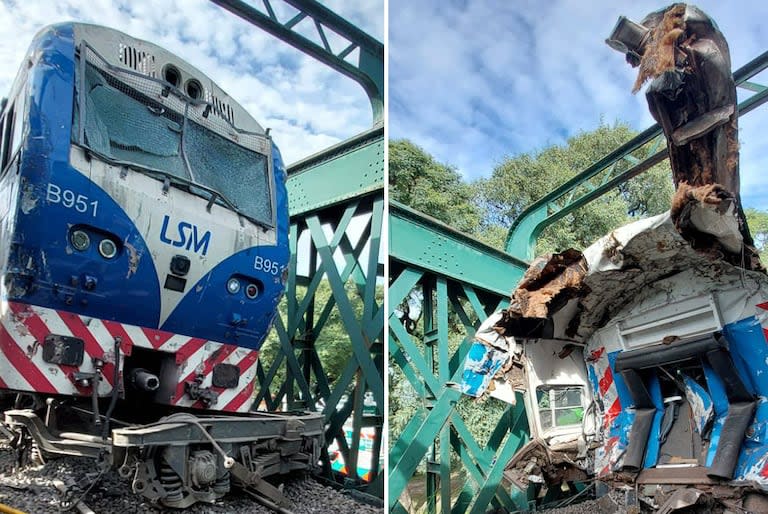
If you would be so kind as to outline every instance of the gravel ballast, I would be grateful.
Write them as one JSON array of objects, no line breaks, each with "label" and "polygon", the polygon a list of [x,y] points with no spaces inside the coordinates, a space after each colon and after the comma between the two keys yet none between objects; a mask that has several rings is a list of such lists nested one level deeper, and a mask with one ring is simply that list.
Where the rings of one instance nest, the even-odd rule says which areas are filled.
[{"label": "gravel ballast", "polygon": [[[60,502],[61,496],[53,481],[60,481],[70,486],[74,485],[75,498],[81,495],[99,473],[92,459],[73,457],[62,457],[48,460],[43,466],[27,467],[17,472],[13,471],[14,452],[4,444],[0,449],[0,503],[4,504],[29,514],[57,514],[61,512]],[[121,478],[115,470],[108,470],[102,474],[98,481],[83,498],[83,504],[97,514],[171,513],[196,514],[252,513],[256,514],[272,512],[244,493],[234,489],[222,499],[213,504],[199,503],[184,510],[162,508],[131,492],[130,480]],[[283,494],[293,503],[288,509],[297,514],[309,513],[366,514],[382,513],[383,509],[362,503],[351,497],[349,493],[324,485],[310,477],[296,476],[285,479],[283,483]],[[69,512],[79,512],[74,506]]]}]

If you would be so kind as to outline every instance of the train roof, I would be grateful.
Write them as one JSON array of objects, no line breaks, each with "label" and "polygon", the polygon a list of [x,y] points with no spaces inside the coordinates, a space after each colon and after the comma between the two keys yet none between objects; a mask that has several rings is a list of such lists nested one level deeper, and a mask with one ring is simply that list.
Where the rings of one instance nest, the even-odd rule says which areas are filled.
[{"label": "train roof", "polygon": [[178,88],[184,92],[190,84],[198,84],[202,88],[200,99],[215,105],[214,113],[241,131],[265,135],[265,130],[239,103],[232,98],[207,75],[183,59],[158,45],[128,35],[116,29],[98,25],[75,22],[66,22],[47,26],[38,33],[37,39],[41,34],[66,28],[72,28],[75,46],[79,46],[84,42],[104,60],[110,65],[137,73],[155,79],[166,79],[167,70],[174,70],[179,74]]}]

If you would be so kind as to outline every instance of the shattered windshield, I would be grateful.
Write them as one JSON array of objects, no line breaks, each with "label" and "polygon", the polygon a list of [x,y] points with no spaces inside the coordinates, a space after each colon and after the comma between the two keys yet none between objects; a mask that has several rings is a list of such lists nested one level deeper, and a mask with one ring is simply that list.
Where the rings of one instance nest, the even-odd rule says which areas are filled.
[{"label": "shattered windshield", "polygon": [[221,193],[238,208],[246,206],[248,215],[260,221],[271,222],[272,216],[271,200],[267,169],[267,157],[235,144],[190,120],[186,126],[184,148],[196,181],[205,185]]},{"label": "shattered windshield", "polygon": [[169,89],[161,82],[133,75],[129,85],[87,61],[83,73],[81,103],[78,117],[82,117],[83,121],[79,138],[82,144],[108,161],[133,164],[141,169],[158,172],[178,178],[184,189],[227,206],[232,206],[239,212],[255,221],[268,225],[273,225],[273,216],[267,156],[235,143],[186,116],[194,108],[199,110],[204,107],[191,105],[188,98],[169,93]]},{"label": "shattered windshield", "polygon": [[181,178],[191,179],[182,159],[181,148],[181,140],[183,116],[144,97],[135,98],[118,89],[116,81],[108,82],[106,77],[93,66],[87,64],[85,74],[85,112],[84,143],[92,150],[109,159],[134,163],[141,166],[164,171]]}]

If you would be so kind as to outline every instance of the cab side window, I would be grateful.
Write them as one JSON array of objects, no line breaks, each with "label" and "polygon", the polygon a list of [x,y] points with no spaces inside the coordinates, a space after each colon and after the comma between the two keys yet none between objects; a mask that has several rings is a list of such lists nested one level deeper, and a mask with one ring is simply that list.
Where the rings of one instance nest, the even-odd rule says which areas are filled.
[{"label": "cab side window", "polygon": [[22,86],[15,100],[9,100],[0,122],[0,127],[2,130],[0,141],[0,176],[4,175],[9,164],[13,159],[21,144],[23,137],[23,129],[25,102],[25,87]]},{"label": "cab side window", "polygon": [[13,109],[11,106],[4,114],[0,122],[0,128],[2,129],[0,139],[0,175],[3,175],[8,163],[11,144],[12,133],[10,125],[13,118]]}]

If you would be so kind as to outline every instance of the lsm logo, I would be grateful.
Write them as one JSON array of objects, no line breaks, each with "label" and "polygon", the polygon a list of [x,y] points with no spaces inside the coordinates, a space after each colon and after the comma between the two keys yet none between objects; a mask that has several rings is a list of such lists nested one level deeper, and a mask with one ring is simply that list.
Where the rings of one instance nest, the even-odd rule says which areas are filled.
[{"label": "lsm logo", "polygon": [[173,235],[174,239],[171,239],[168,234],[169,216],[165,214],[160,236],[160,240],[164,243],[169,244],[175,247],[184,248],[189,251],[191,250],[204,256],[207,254],[208,247],[211,235],[211,231],[205,231],[201,236],[197,226],[184,221],[177,222],[176,234]]}]

